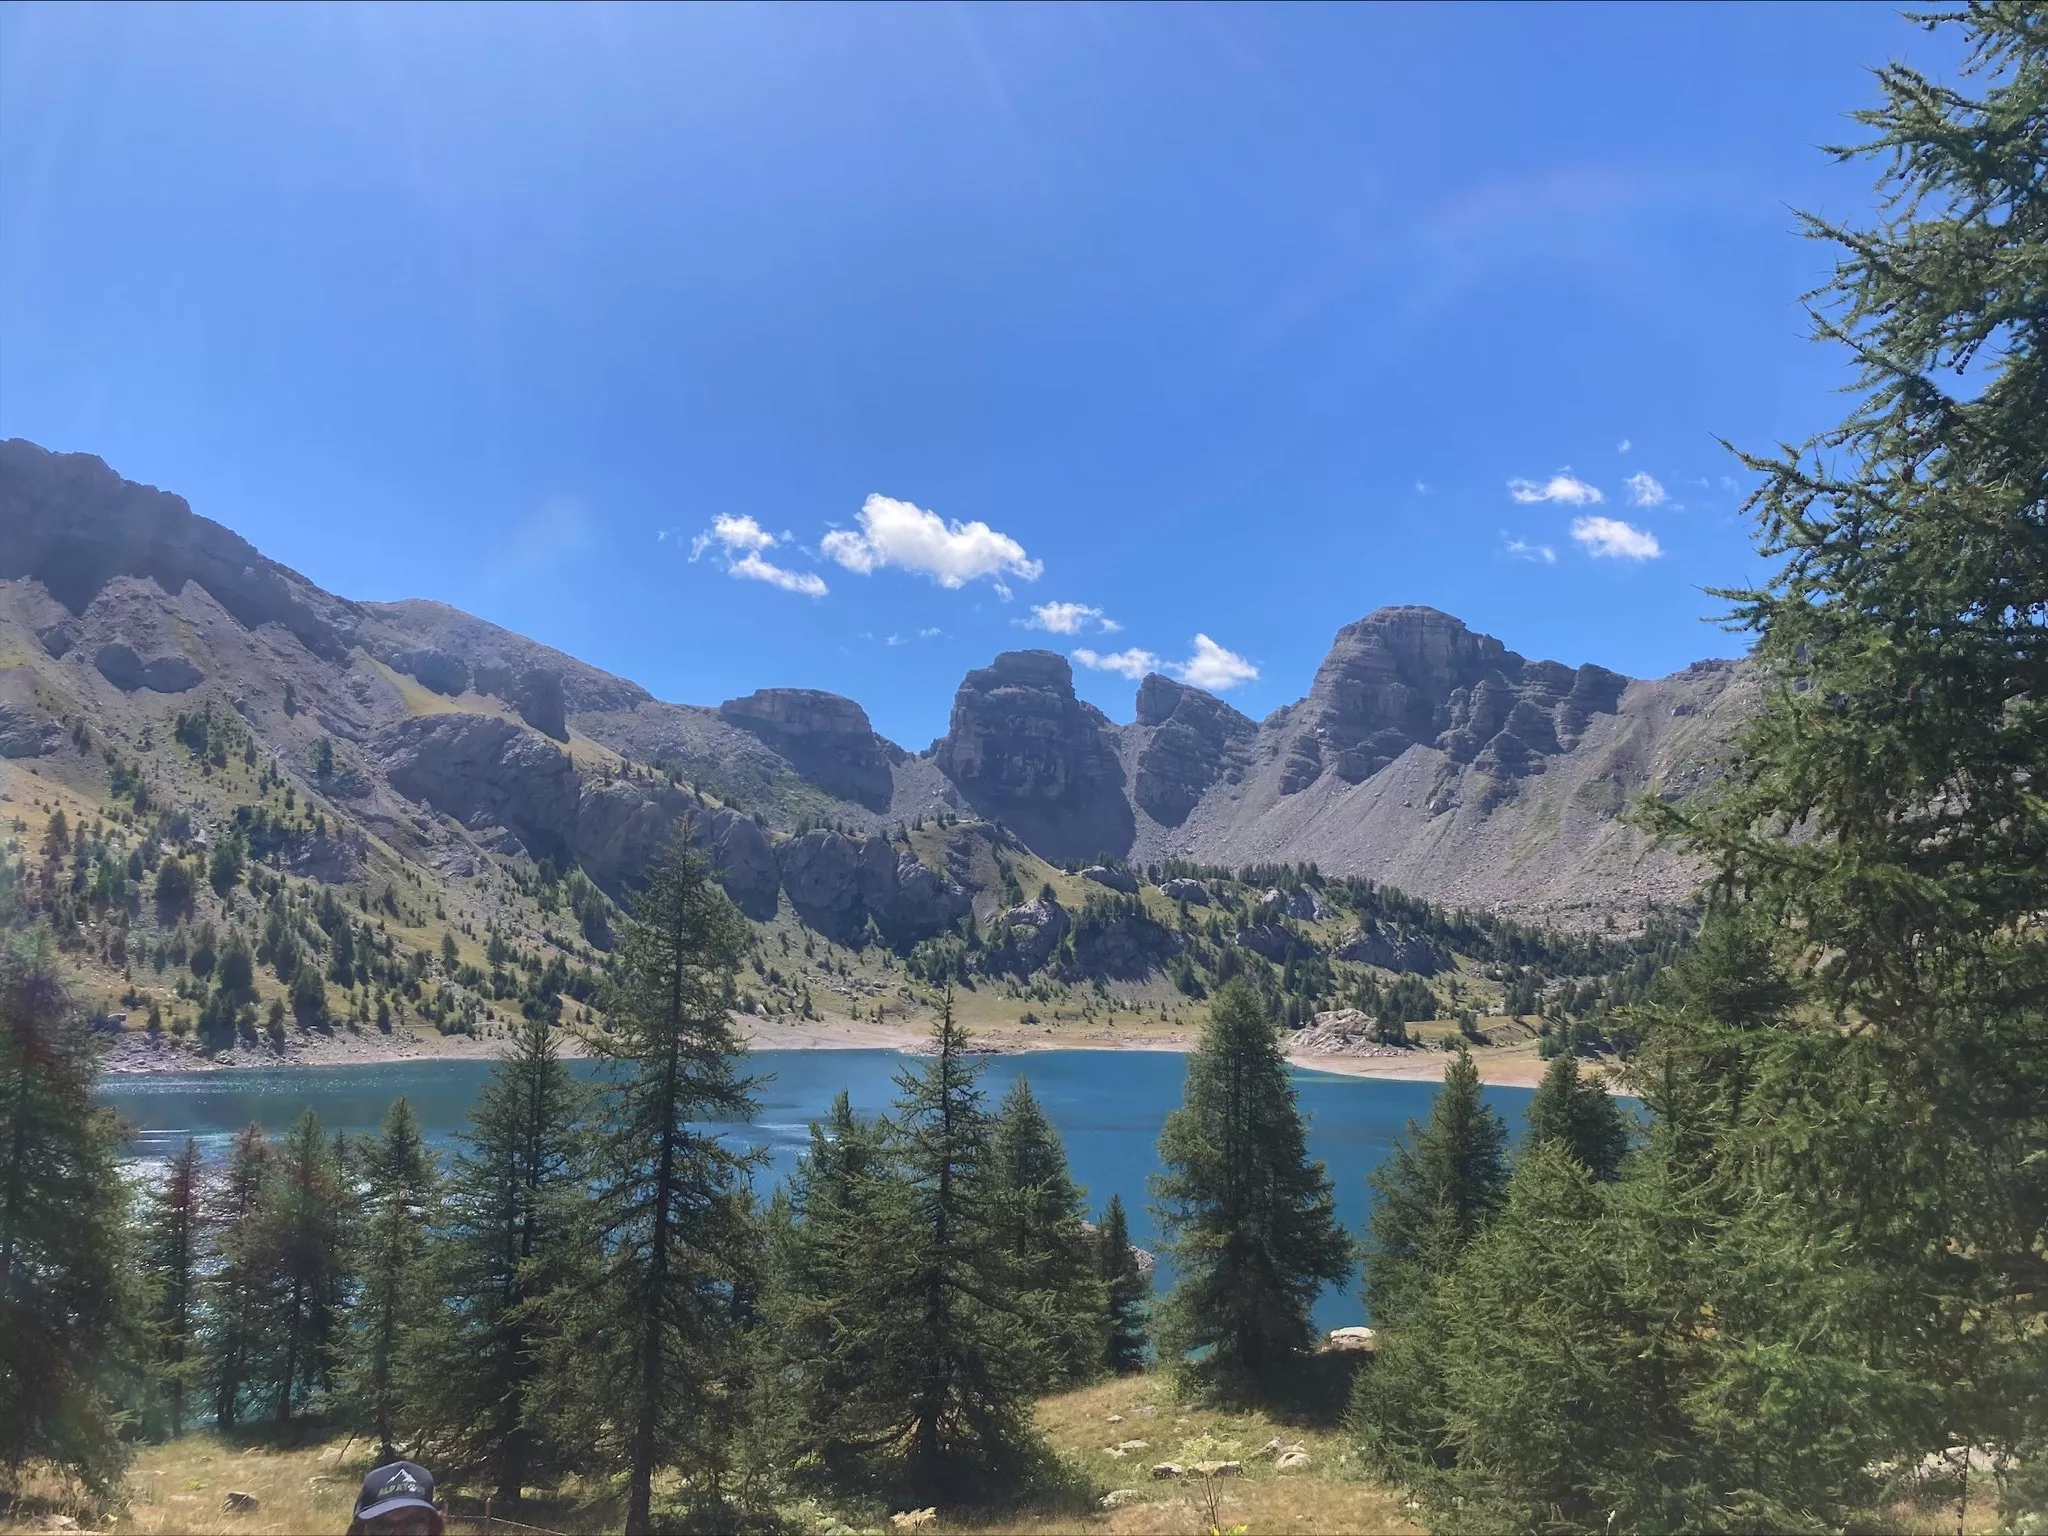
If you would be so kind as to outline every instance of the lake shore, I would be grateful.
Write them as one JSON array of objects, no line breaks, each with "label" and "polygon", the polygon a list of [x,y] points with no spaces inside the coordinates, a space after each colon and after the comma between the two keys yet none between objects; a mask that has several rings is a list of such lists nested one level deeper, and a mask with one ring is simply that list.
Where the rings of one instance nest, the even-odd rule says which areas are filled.
[{"label": "lake shore", "polygon": [[[289,1034],[282,1052],[262,1043],[209,1055],[164,1036],[155,1041],[140,1032],[123,1033],[111,1044],[102,1066],[112,1074],[229,1071],[298,1066],[325,1067],[431,1060],[493,1060],[507,1052],[510,1038],[339,1029],[331,1033]],[[919,1051],[929,1039],[928,1027],[915,1020],[776,1020],[736,1013],[735,1020],[750,1047],[760,1050],[859,1049]],[[1039,1030],[999,1027],[972,1031],[978,1046],[1001,1054],[1073,1050],[1187,1052],[1196,1044],[1196,1034],[1185,1029],[1116,1030],[1112,1028]],[[1348,1076],[1439,1082],[1450,1055],[1439,1049],[1417,1047],[1383,1054],[1288,1053],[1288,1059],[1299,1068]],[[1482,1081],[1496,1086],[1535,1087],[1548,1064],[1531,1048],[1511,1046],[1478,1049],[1472,1053]],[[565,1057],[582,1056],[581,1044],[565,1029],[560,1040]]]}]

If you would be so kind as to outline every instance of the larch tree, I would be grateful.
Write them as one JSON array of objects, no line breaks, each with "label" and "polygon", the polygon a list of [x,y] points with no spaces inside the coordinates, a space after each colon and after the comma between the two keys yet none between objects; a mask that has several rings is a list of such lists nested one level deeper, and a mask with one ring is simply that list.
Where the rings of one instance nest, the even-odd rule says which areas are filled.
[{"label": "larch tree", "polygon": [[1149,1342],[1147,1308],[1153,1283],[1130,1239],[1127,1214],[1120,1195],[1112,1194],[1104,1209],[1096,1234],[1097,1272],[1104,1286],[1106,1327],[1101,1360],[1102,1367],[1117,1374],[1131,1374],[1144,1368]]},{"label": "larch tree", "polygon": [[1063,1143],[1023,1076],[1018,1077],[1001,1104],[991,1139],[991,1164],[997,1190],[996,1224],[1012,1268],[1012,1296],[1031,1316],[1040,1343],[1035,1355],[1043,1367],[1042,1391],[1088,1380],[1099,1368],[1108,1298],[1098,1267],[1099,1256],[1085,1221],[1084,1192],[1073,1183]]},{"label": "larch tree", "polygon": [[1554,1057],[1528,1108],[1526,1137],[1529,1147],[1556,1144],[1603,1182],[1615,1179],[1629,1147],[1630,1133],[1627,1120],[1601,1081],[1585,1079],[1575,1054],[1566,1052]]},{"label": "larch tree", "polygon": [[152,1372],[161,1389],[163,1422],[171,1436],[184,1434],[187,1404],[200,1369],[200,1286],[205,1258],[205,1181],[197,1142],[190,1136],[146,1193],[141,1219],[139,1264],[147,1296]]},{"label": "larch tree", "polygon": [[93,1100],[99,1055],[89,1028],[74,1007],[59,976],[54,949],[46,941],[21,943],[0,955],[0,1467],[12,1475],[30,1460],[49,1461],[98,1493],[114,1485],[126,1460],[116,1408],[131,1350],[123,1258],[125,1187],[116,1167],[117,1139],[112,1114]]},{"label": "larch tree", "polygon": [[428,1369],[415,1346],[441,1304],[439,1295],[429,1297],[428,1245],[429,1232],[436,1219],[436,1172],[407,1097],[394,1100],[379,1134],[362,1149],[361,1241],[354,1273],[356,1287],[342,1345],[345,1367],[341,1374],[350,1401],[375,1442],[378,1465],[397,1459],[401,1417],[417,1411],[423,1375]]},{"label": "larch tree", "polygon": [[259,1374],[268,1291],[262,1243],[256,1222],[273,1152],[259,1125],[252,1124],[236,1135],[225,1172],[213,1189],[208,1219],[215,1238],[215,1264],[201,1291],[204,1297],[203,1372],[217,1430],[228,1431],[237,1423],[244,1396]]},{"label": "larch tree", "polygon": [[652,1530],[652,1484],[656,1468],[686,1462],[706,1499],[723,1498],[723,1475],[744,1396],[734,1385],[746,1367],[737,1297],[758,1284],[759,1230],[752,1217],[746,1178],[760,1154],[736,1152],[707,1125],[748,1121],[756,1108],[750,1081],[740,1074],[745,1048],[729,1017],[733,979],[746,950],[747,925],[681,832],[653,863],[620,938],[617,981],[608,999],[606,1032],[589,1034],[586,1044],[616,1074],[605,1088],[595,1142],[594,1191],[606,1249],[602,1294],[607,1315],[594,1340],[612,1356],[605,1366],[627,1473],[627,1531]]},{"label": "larch tree", "polygon": [[1183,1105],[1168,1115],[1158,1146],[1164,1172],[1152,1178],[1157,1221],[1176,1266],[1177,1282],[1157,1311],[1160,1349],[1199,1391],[1227,1400],[1270,1401],[1285,1395],[1301,1355],[1315,1342],[1311,1308],[1325,1285],[1343,1283],[1353,1273],[1354,1245],[1337,1221],[1333,1189],[1324,1167],[1307,1156],[1306,1131],[1274,1024],[1255,990],[1238,980],[1217,993],[1200,1045],[1189,1059]]}]

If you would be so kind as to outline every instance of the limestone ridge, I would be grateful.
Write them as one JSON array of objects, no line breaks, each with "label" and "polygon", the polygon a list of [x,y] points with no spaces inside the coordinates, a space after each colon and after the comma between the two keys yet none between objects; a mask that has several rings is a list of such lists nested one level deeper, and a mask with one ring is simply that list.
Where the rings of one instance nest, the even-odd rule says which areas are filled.
[{"label": "limestone ridge", "polygon": [[1526,658],[1433,608],[1384,608],[1340,629],[1305,698],[1255,723],[1208,692],[1153,674],[1137,687],[1134,723],[1120,727],[1075,694],[1070,663],[1054,651],[1005,652],[960,683],[945,736],[915,755],[880,737],[857,702],[813,689],[769,688],[712,708],[661,701],[630,681],[438,602],[357,603],[327,593],[165,492],[122,480],[97,458],[0,442],[0,757],[61,753],[80,720],[130,743],[165,738],[177,712],[229,709],[302,784],[310,761],[333,759],[310,789],[350,819],[342,848],[365,836],[455,875],[495,852],[579,865],[614,892],[630,884],[678,815],[690,815],[736,900],[758,917],[785,897],[817,927],[848,934],[872,925],[893,940],[950,926],[993,872],[930,871],[888,840],[890,830],[942,811],[972,811],[1052,861],[1191,859],[1225,865],[1314,860],[1330,875],[1367,875],[1427,898],[1574,923],[1685,897],[1695,875],[1619,819],[1640,793],[1679,794],[1717,773],[1757,694],[1751,668],[1709,661],[1656,681]]},{"label": "limestone ridge", "polygon": [[1104,851],[1121,856],[1133,843],[1134,817],[1125,790],[1118,731],[1099,710],[1075,697],[1069,661],[1058,653],[1036,650],[1002,653],[990,666],[969,672],[956,694],[947,735],[934,744],[933,759],[972,809],[987,819],[1002,821],[1036,852],[1053,859],[1086,859]]}]

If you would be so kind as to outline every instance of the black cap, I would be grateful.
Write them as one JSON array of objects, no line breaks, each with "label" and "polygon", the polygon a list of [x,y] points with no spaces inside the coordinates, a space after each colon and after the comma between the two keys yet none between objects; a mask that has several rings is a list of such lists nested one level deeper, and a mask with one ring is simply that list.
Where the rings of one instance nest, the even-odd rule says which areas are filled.
[{"label": "black cap", "polygon": [[401,1460],[376,1468],[365,1477],[354,1511],[354,1519],[362,1521],[372,1520],[399,1509],[417,1507],[433,1511],[434,1480],[432,1474],[416,1463]]}]

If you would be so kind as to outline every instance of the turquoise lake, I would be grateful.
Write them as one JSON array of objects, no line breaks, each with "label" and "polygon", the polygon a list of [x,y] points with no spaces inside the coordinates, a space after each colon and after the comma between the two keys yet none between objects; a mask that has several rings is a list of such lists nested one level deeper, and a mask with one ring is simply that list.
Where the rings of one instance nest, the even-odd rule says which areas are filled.
[{"label": "turquoise lake", "polygon": [[[461,1130],[490,1064],[470,1061],[424,1061],[355,1066],[122,1075],[106,1078],[101,1096],[129,1121],[131,1159],[153,1163],[195,1136],[210,1159],[222,1157],[233,1134],[253,1121],[276,1134],[310,1106],[330,1131],[373,1132],[396,1097],[407,1095],[430,1140],[445,1150]],[[1181,1100],[1186,1058],[1170,1052],[1072,1051],[990,1056],[983,1080],[991,1109],[1015,1077],[1025,1075],[1064,1139],[1075,1176],[1096,1210],[1114,1192],[1122,1195],[1139,1245],[1156,1245],[1145,1181],[1157,1169],[1156,1142],[1164,1118]],[[895,1096],[894,1077],[909,1058],[881,1050],[760,1051],[752,1059],[761,1111],[752,1122],[728,1128],[733,1139],[766,1148],[770,1164],[756,1177],[762,1188],[787,1175],[808,1141],[808,1128],[843,1087],[863,1115],[887,1109]],[[1367,1173],[1384,1158],[1409,1119],[1425,1117],[1437,1085],[1295,1071],[1300,1106],[1310,1117],[1309,1146],[1335,1179],[1340,1214],[1351,1231],[1362,1234],[1368,1211]],[[1323,1328],[1361,1320],[1361,1306],[1354,1286],[1326,1293],[1317,1308]],[[1488,1087],[1485,1094],[1518,1136],[1531,1090]]]}]

